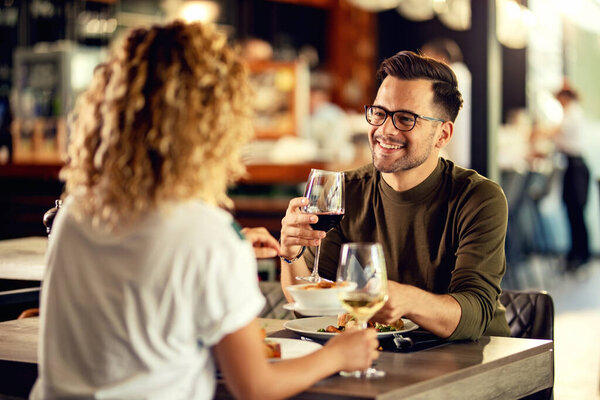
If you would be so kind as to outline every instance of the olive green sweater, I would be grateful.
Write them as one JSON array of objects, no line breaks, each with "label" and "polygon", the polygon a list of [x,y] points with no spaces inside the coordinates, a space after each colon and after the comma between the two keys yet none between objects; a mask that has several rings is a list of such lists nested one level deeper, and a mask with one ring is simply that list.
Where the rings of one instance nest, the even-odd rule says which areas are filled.
[{"label": "olive green sweater", "polygon": [[[412,285],[437,294],[449,294],[457,300],[462,310],[461,319],[450,340],[477,339],[483,335],[509,336],[510,332],[505,316],[505,308],[499,303],[500,283],[506,268],[504,246],[508,214],[506,199],[500,186],[473,171],[456,166],[450,161],[440,158],[437,168],[424,182],[407,191],[397,192],[389,186],[371,164],[346,173],[346,213],[340,224],[330,231],[322,242],[319,269],[320,276],[335,280],[341,244],[348,242],[379,242],[383,246],[389,280]],[[309,248],[305,254],[306,263],[311,269],[314,261],[314,248]]]}]

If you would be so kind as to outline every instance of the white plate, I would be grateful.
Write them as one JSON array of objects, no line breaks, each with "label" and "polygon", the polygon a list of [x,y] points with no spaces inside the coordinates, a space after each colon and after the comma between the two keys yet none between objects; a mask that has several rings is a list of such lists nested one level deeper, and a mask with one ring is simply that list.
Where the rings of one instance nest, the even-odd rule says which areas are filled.
[{"label": "white plate", "polygon": [[[290,320],[284,323],[284,327],[289,330],[293,331],[303,336],[316,339],[326,340],[337,334],[336,333],[324,332],[318,332],[318,329],[323,329],[330,325],[337,326],[337,317],[329,316],[323,317],[302,318],[294,320]],[[419,326],[410,320],[403,318],[404,328],[400,330],[388,332],[380,332],[377,334],[378,338],[392,336],[396,333],[403,333],[415,330],[419,328]]]},{"label": "white plate", "polygon": [[[317,350],[323,346],[319,343],[296,339],[276,338],[267,337],[265,341],[278,343],[280,344],[281,354],[281,360],[290,359],[304,356],[313,352]],[[271,361],[276,361],[280,359],[268,359]]]},{"label": "white plate", "polygon": [[301,308],[296,305],[296,303],[288,303],[284,305],[283,304],[283,308],[290,311],[295,311],[303,315],[308,316],[336,316],[341,313],[345,313],[347,311],[342,308]]}]

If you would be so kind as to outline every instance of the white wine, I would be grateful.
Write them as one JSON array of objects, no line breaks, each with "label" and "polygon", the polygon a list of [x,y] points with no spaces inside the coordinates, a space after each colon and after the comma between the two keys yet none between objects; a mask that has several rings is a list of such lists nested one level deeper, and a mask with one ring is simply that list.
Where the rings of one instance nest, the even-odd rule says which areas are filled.
[{"label": "white wine", "polygon": [[386,300],[386,296],[371,296],[363,294],[349,293],[345,293],[341,297],[341,301],[344,308],[358,321],[368,321],[378,310],[382,308]]}]

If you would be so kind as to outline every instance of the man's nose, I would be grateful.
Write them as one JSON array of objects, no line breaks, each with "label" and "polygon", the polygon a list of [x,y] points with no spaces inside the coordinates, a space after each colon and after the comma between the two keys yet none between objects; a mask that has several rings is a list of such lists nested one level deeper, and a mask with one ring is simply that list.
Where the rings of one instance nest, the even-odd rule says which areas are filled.
[{"label": "man's nose", "polygon": [[397,135],[399,132],[394,125],[391,117],[389,116],[388,116],[385,121],[383,125],[380,128],[382,133],[386,135]]}]

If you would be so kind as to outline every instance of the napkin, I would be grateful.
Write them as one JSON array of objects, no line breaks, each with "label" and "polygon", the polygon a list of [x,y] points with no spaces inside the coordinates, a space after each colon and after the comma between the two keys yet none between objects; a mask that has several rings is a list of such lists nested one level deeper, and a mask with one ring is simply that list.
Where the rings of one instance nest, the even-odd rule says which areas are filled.
[{"label": "napkin", "polygon": [[396,334],[392,337],[380,338],[380,345],[384,351],[390,351],[407,353],[430,349],[436,347],[445,345],[451,342],[447,340],[439,337],[425,330],[417,330],[401,334]]}]

